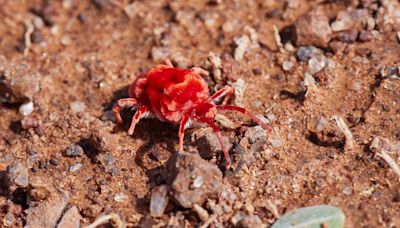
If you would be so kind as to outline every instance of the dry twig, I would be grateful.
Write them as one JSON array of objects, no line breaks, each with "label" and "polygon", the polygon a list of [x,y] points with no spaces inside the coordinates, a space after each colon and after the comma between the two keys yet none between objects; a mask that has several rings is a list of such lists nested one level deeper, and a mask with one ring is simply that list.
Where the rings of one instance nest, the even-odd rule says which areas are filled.
[{"label": "dry twig", "polygon": [[96,219],[93,223],[83,228],[95,228],[111,220],[114,221],[117,228],[124,228],[128,226],[123,222],[118,214],[112,213],[114,214],[102,215]]},{"label": "dry twig", "polygon": [[374,153],[375,151],[376,155],[380,157],[388,164],[395,174],[399,176],[400,179],[400,168],[398,164],[396,162],[389,154],[389,152],[384,145],[384,143],[380,138],[376,137],[377,138],[374,138],[370,146],[370,148]]},{"label": "dry twig", "polygon": [[341,116],[336,116],[336,115],[332,117],[335,121],[340,130],[342,131],[345,136],[345,145],[348,149],[352,149],[354,147],[353,136],[350,130],[349,129]]}]

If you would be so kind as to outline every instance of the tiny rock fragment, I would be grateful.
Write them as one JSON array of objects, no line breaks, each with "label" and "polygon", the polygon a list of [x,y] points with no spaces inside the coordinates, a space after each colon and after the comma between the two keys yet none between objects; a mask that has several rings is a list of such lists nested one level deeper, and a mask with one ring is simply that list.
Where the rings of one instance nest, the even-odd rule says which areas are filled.
[{"label": "tiny rock fragment", "polygon": [[302,16],[296,20],[295,25],[296,37],[297,37],[296,41],[296,45],[300,46],[311,45],[323,47],[327,47],[327,45],[331,38],[332,32],[331,28],[329,24],[329,19],[323,11],[319,9],[310,12]]},{"label": "tiny rock fragment", "polygon": [[26,130],[31,128],[35,128],[39,126],[39,120],[35,117],[29,116],[25,116],[21,121],[21,127]]},{"label": "tiny rock fragment", "polygon": [[259,216],[255,215],[246,215],[239,221],[238,226],[238,227],[247,228],[251,228],[255,227],[260,228],[266,228],[267,226],[267,225],[262,223],[262,221]]},{"label": "tiny rock fragment", "polygon": [[24,116],[28,116],[32,113],[34,108],[33,103],[32,101],[28,101],[30,102],[26,102],[22,104],[19,108],[19,112]]},{"label": "tiny rock fragment", "polygon": [[151,50],[151,54],[153,61],[158,62],[163,61],[169,57],[170,56],[170,52],[168,48],[164,47],[153,47]]},{"label": "tiny rock fragment", "polygon": [[[171,156],[167,163],[167,167],[168,171],[167,175],[167,179],[170,184],[171,190],[171,195],[178,204],[185,208],[191,208],[195,204],[201,205],[209,199],[217,198],[222,190],[226,188],[222,182],[222,174],[218,167],[204,160],[198,155],[184,152],[180,152]],[[203,182],[200,188],[192,189],[192,183],[198,176],[202,176]]]},{"label": "tiny rock fragment", "polygon": [[245,81],[243,79],[239,78],[236,82],[232,83],[232,87],[234,90],[234,98],[235,96],[234,103],[236,105],[241,106],[243,101],[244,93],[246,87],[245,85]]},{"label": "tiny rock fragment", "polygon": [[15,217],[12,213],[8,212],[8,214],[7,212],[3,219],[3,225],[6,227],[11,227],[13,226],[15,221]]},{"label": "tiny rock fragment", "polygon": [[57,225],[57,228],[79,228],[80,226],[80,221],[82,218],[77,207],[76,206],[72,206],[71,208],[67,210],[60,221]]},{"label": "tiny rock fragment", "polygon": [[152,217],[161,217],[164,212],[167,206],[169,201],[168,192],[169,191],[168,186],[164,185],[154,187],[152,191],[150,203],[150,213]]},{"label": "tiny rock fragment", "polygon": [[361,32],[359,36],[360,41],[364,42],[368,42],[373,40],[374,38],[374,37],[371,31],[365,30]]},{"label": "tiny rock fragment", "polygon": [[273,147],[278,148],[283,147],[283,143],[279,135],[272,135],[268,137],[268,141],[270,142]]},{"label": "tiny rock fragment", "polygon": [[285,60],[282,64],[282,69],[286,71],[290,71],[292,69],[293,65],[293,63],[291,61],[287,60]]},{"label": "tiny rock fragment", "polygon": [[254,126],[256,127],[251,127],[247,128],[247,129],[245,133],[245,137],[248,138],[249,142],[252,143],[253,143],[261,139],[262,139],[266,138],[267,134],[267,131],[260,126]]},{"label": "tiny rock fragment", "polygon": [[314,74],[322,70],[326,65],[326,60],[325,56],[321,55],[319,56],[315,56],[311,57],[308,61],[308,67],[310,71],[311,74]]},{"label": "tiny rock fragment", "polygon": [[237,61],[241,61],[243,58],[246,51],[250,45],[250,39],[247,35],[243,35],[243,36],[235,38],[234,41],[237,46],[234,53],[234,59]]},{"label": "tiny rock fragment", "polygon": [[81,163],[75,163],[77,164],[72,164],[74,165],[70,166],[69,171],[71,172],[75,172],[82,168],[83,164]]},{"label": "tiny rock fragment", "polygon": [[44,200],[38,201],[29,201],[29,207],[26,211],[27,214],[26,219],[26,226],[32,228],[55,227],[62,214],[62,213],[68,202],[69,197],[67,193],[60,188],[50,187],[51,195]]},{"label": "tiny rock fragment", "polygon": [[23,63],[15,62],[9,62],[4,56],[0,55],[0,102],[17,103],[28,102],[26,101],[32,100],[34,95],[40,90],[40,75],[37,73],[31,70],[29,66]]},{"label": "tiny rock fragment", "polygon": [[311,58],[321,53],[320,49],[317,48],[313,46],[301,46],[303,47],[299,47],[296,54],[297,58],[301,61],[307,61]]},{"label": "tiny rock fragment", "polygon": [[80,145],[76,144],[72,144],[66,149],[65,154],[65,155],[69,157],[73,157],[82,156],[84,154],[84,150],[83,149]]},{"label": "tiny rock fragment", "polygon": [[70,108],[74,114],[75,113],[84,112],[85,108],[85,104],[83,102],[79,101],[74,101],[76,102],[71,102],[70,104]]},{"label": "tiny rock fragment", "polygon": [[124,194],[126,193],[118,192],[120,193],[116,193],[114,197],[114,201],[119,202],[123,202],[127,200],[128,199],[129,199],[128,195]]},{"label": "tiny rock fragment", "polygon": [[98,130],[91,134],[90,138],[90,142],[93,147],[97,150],[102,153],[111,152],[115,151],[119,143],[117,136],[111,134],[103,130]]},{"label": "tiny rock fragment", "polygon": [[337,16],[335,21],[331,24],[332,31],[336,32],[353,29],[357,29],[358,30],[363,27],[368,19],[369,14],[367,9],[354,9],[350,8],[346,10],[339,12]]},{"label": "tiny rock fragment", "polygon": [[209,217],[209,213],[202,207],[197,204],[194,204],[193,206],[193,210],[196,212],[199,217],[204,223],[205,220],[206,222]]},{"label": "tiny rock fragment", "polygon": [[210,52],[208,57],[210,62],[212,63],[213,69],[213,75],[216,82],[218,82],[222,81],[222,61],[219,55],[215,54],[217,53]]},{"label": "tiny rock fragment", "polygon": [[328,120],[325,117],[321,116],[319,117],[311,118],[307,123],[307,128],[310,132],[314,133],[318,133],[322,131],[326,126],[328,124]]},{"label": "tiny rock fragment", "polygon": [[27,167],[22,164],[18,162],[18,163],[11,165],[7,167],[7,174],[8,178],[12,185],[10,186],[13,190],[14,189],[17,187],[23,187],[23,188],[27,187],[29,183],[28,174],[29,173]]},{"label": "tiny rock fragment", "polygon": [[[207,127],[209,128],[202,128],[195,131],[192,135],[192,140],[194,143],[195,141],[198,148],[200,156],[205,159],[211,159],[211,158],[222,150],[217,137],[211,128]],[[229,140],[226,136],[222,135],[222,140],[227,150],[229,150],[232,146],[232,145],[229,141]]]}]

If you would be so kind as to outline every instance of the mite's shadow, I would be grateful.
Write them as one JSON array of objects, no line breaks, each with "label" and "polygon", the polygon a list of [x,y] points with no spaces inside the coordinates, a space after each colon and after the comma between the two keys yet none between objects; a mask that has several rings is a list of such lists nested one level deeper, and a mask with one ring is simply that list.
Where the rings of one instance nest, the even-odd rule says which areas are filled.
[{"label": "mite's shadow", "polygon": [[129,86],[130,85],[127,85],[123,87],[115,91],[114,91],[112,96],[113,98],[112,100],[107,102],[102,105],[103,107],[103,112],[111,110],[113,106],[114,106],[117,101],[118,100],[124,98],[128,98],[129,96],[128,92]]},{"label": "mite's shadow", "polygon": [[[157,186],[166,183],[165,176],[166,171],[165,162],[161,165],[159,165],[160,161],[152,155],[152,151],[160,149],[164,156],[163,157],[169,158],[174,153],[176,153],[175,146],[178,141],[178,130],[179,126],[159,121],[158,119],[153,118],[151,119],[141,119],[136,126],[134,134],[130,138],[133,142],[138,139],[146,142],[136,150],[136,154],[134,160],[137,166],[138,166],[144,171],[148,178],[148,185],[151,190],[154,186]],[[124,122],[124,125],[115,125],[114,132],[127,132],[131,123],[135,110],[125,109],[121,111],[121,116]],[[103,111],[106,112],[110,111],[118,99],[129,97],[128,92],[128,85],[113,93],[113,100],[103,104]],[[136,207],[138,211],[146,213],[148,212],[151,194],[150,190],[147,195],[140,199],[138,199]],[[164,145],[163,147],[158,148],[158,145]]]}]

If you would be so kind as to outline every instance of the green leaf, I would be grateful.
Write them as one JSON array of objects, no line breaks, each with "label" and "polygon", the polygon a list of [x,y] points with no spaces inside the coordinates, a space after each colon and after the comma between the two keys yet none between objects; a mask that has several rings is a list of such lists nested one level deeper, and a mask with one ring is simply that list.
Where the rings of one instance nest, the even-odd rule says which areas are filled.
[{"label": "green leaf", "polygon": [[287,213],[273,224],[271,228],[320,228],[324,225],[329,228],[343,228],[345,221],[345,216],[342,210],[339,208],[327,205],[317,205],[308,207],[300,208]]}]

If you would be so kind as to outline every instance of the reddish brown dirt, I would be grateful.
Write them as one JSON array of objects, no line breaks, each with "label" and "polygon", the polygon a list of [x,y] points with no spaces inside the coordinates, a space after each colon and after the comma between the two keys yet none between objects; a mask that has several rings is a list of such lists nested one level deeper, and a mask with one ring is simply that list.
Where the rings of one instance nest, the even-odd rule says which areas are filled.
[{"label": "reddish brown dirt", "polygon": [[[29,177],[42,177],[69,193],[69,205],[76,205],[83,217],[82,224],[88,224],[103,212],[117,212],[124,221],[136,224],[165,223],[179,217],[186,224],[191,226],[202,223],[192,211],[178,207],[169,207],[163,217],[152,220],[149,216],[149,201],[152,187],[165,183],[163,175],[166,159],[177,150],[177,127],[153,119],[141,121],[132,137],[127,135],[131,113],[126,112],[124,126],[117,126],[109,116],[112,105],[118,98],[127,97],[127,87],[139,73],[147,70],[168,58],[181,67],[200,66],[212,72],[212,66],[207,60],[210,52],[233,55],[235,48],[234,37],[249,34],[245,26],[255,28],[261,45],[246,52],[243,59],[235,64],[239,75],[222,75],[240,77],[247,83],[242,105],[255,113],[263,114],[266,109],[276,117],[271,124],[274,129],[262,152],[257,152],[255,160],[228,179],[235,193],[241,196],[236,204],[219,222],[231,227],[230,217],[237,211],[243,210],[245,201],[254,206],[254,211],[246,212],[258,215],[264,224],[271,225],[275,220],[266,203],[269,199],[278,209],[279,214],[295,208],[319,204],[330,204],[341,208],[346,213],[346,227],[378,227],[394,225],[400,226],[400,189],[399,178],[386,163],[368,149],[373,138],[379,136],[395,143],[400,140],[400,80],[383,76],[380,70],[390,66],[400,66],[400,46],[396,36],[395,28],[379,30],[379,35],[369,42],[342,43],[346,49],[335,53],[326,48],[324,54],[335,62],[335,67],[323,70],[314,75],[319,84],[316,89],[308,90],[303,82],[307,64],[296,59],[296,52],[280,51],[274,39],[273,25],[280,29],[292,25],[299,16],[320,5],[332,21],[338,12],[354,4],[349,1],[325,2],[300,0],[297,8],[286,8],[283,3],[268,3],[274,1],[206,1],[136,1],[135,14],[130,17],[120,8],[130,3],[125,0],[116,5],[109,3],[99,7],[92,3],[108,1],[63,1],[40,1],[14,1],[0,0],[0,54],[15,64],[27,64],[30,70],[39,72],[41,76],[40,90],[33,98],[34,112],[30,115],[39,119],[39,127],[23,130],[18,123],[24,118],[18,111],[19,104],[0,104],[0,173],[10,164],[18,160],[26,165],[27,157],[36,152],[40,160],[29,169]],[[115,161],[115,174],[103,164],[95,161],[86,150],[84,156],[70,157],[62,155],[69,145],[76,143],[89,147],[88,139],[99,130],[118,141],[117,146],[108,148]],[[36,30],[45,41],[33,44],[25,55],[21,51],[26,29],[24,22],[41,9],[50,23]],[[344,136],[331,118],[334,115],[342,116],[354,136],[354,148],[346,148]],[[327,127],[321,132],[313,133],[311,123],[322,116],[328,120]],[[236,145],[242,137],[243,129],[230,130],[225,128],[223,132]],[[4,194],[0,196],[0,224],[7,211],[6,205],[11,196]],[[74,114],[69,105],[74,101],[84,102],[85,110]],[[25,214],[16,215],[15,227],[22,227],[25,222]],[[284,60],[292,60],[294,66],[288,71],[281,70]],[[121,192],[129,197],[122,202],[115,202],[114,195]],[[82,163],[82,169],[71,173],[68,168],[77,163]],[[278,137],[284,146],[275,147],[268,142]],[[213,93],[216,80],[211,77],[206,79]],[[244,120],[240,114],[228,114],[235,121]],[[399,164],[400,151],[390,154]],[[166,52],[158,57],[154,52],[163,47]],[[184,144],[191,144],[189,130]],[[49,163],[55,158],[60,164]],[[223,161],[218,160],[219,167],[223,167]],[[247,127],[250,122],[242,121]]]}]

